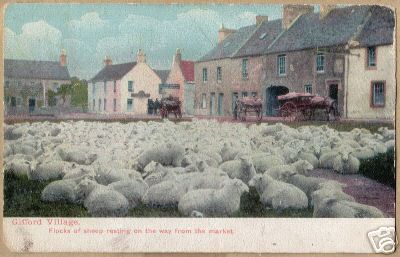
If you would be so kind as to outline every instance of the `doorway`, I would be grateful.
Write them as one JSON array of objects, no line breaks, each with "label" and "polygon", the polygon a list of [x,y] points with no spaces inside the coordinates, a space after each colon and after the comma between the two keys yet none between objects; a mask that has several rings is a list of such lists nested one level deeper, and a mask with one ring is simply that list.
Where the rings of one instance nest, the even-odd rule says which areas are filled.
[{"label": "doorway", "polygon": [[34,99],[29,99],[29,103],[28,101],[29,105],[29,112],[33,112],[35,110],[36,100]]},{"label": "doorway", "polygon": [[223,99],[224,95],[223,93],[219,93],[218,98],[218,107],[217,112],[218,110],[218,115],[222,116],[223,114]]},{"label": "doorway", "polygon": [[333,99],[337,104],[338,100],[338,84],[330,84],[329,87],[329,97]]},{"label": "doorway", "polygon": [[279,103],[277,96],[282,95],[289,93],[289,89],[287,87],[283,86],[271,86],[266,89],[266,96],[265,101],[266,111],[266,115],[271,116],[276,116],[278,115]]},{"label": "doorway", "polygon": [[211,93],[210,98],[210,115],[213,116],[214,114],[215,97],[215,93]]},{"label": "doorway", "polygon": [[237,100],[239,96],[238,97],[238,92],[233,92],[232,95],[232,112],[233,114],[235,110],[235,106],[236,100]]}]

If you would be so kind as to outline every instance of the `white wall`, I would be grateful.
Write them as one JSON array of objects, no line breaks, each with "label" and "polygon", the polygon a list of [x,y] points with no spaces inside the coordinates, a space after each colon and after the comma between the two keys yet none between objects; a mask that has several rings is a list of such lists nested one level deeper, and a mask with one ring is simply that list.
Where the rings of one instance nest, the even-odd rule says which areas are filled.
[{"label": "white wall", "polygon": [[[349,56],[349,63],[346,67],[348,73],[347,96],[347,118],[366,119],[394,119],[396,88],[395,71],[396,67],[395,58],[395,49],[393,45],[387,45],[385,46],[377,46],[376,48],[377,64],[376,69],[366,69],[366,48],[351,49],[351,53]],[[371,107],[371,81],[381,81],[381,80],[386,82],[385,89],[385,107]]]}]

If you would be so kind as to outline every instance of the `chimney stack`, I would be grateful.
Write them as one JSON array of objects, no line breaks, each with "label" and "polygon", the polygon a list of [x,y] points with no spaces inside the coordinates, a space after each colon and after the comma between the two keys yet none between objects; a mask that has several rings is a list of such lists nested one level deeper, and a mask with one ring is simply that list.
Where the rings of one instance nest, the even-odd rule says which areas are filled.
[{"label": "chimney stack", "polygon": [[326,17],[332,10],[336,8],[336,5],[321,4],[320,7],[320,11],[319,18],[322,19]]},{"label": "chimney stack", "polygon": [[112,60],[109,56],[105,56],[104,60],[104,64],[105,66],[112,65]]},{"label": "chimney stack", "polygon": [[283,17],[282,21],[283,29],[286,30],[290,27],[293,22],[301,15],[309,13],[313,13],[314,9],[314,7],[310,5],[300,5],[288,4],[283,6]]},{"label": "chimney stack", "polygon": [[136,56],[137,58],[136,59],[137,63],[146,63],[146,55],[142,49],[139,49],[137,52],[137,56]]},{"label": "chimney stack", "polygon": [[235,32],[236,32],[236,30],[225,28],[223,24],[221,24],[221,26],[218,32],[218,43],[222,42],[224,40],[231,34]]},{"label": "chimney stack", "polygon": [[65,49],[62,49],[61,52],[59,60],[60,61],[60,65],[62,66],[66,66],[67,64],[67,57]]},{"label": "chimney stack", "polygon": [[256,18],[256,24],[258,27],[261,23],[265,22],[268,22],[268,16],[257,15]]},{"label": "chimney stack", "polygon": [[175,63],[180,64],[180,63],[182,59],[181,50],[178,48],[177,47],[176,52],[173,59],[173,63]]}]

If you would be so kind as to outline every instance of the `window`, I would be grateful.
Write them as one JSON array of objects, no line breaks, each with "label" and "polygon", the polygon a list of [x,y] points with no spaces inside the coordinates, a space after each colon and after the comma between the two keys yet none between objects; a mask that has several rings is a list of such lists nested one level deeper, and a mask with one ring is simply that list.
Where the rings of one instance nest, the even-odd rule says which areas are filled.
[{"label": "window", "polygon": [[18,81],[17,83],[18,87],[22,87],[22,81]]},{"label": "window", "polygon": [[100,112],[101,108],[101,99],[99,99],[98,102],[98,109]]},{"label": "window", "polygon": [[376,47],[368,47],[367,50],[367,66],[370,67],[376,67]]},{"label": "window", "polygon": [[252,97],[257,97],[257,92],[253,92],[251,93]]},{"label": "window", "polygon": [[128,81],[128,92],[133,92],[133,81]]},{"label": "window", "polygon": [[222,68],[221,67],[217,67],[217,81],[222,81]]},{"label": "window", "polygon": [[113,111],[116,112],[116,99],[113,99]]},{"label": "window", "polygon": [[243,59],[242,62],[242,79],[248,79],[248,59]]},{"label": "window", "polygon": [[247,97],[248,95],[248,93],[246,92],[242,92],[242,97]]},{"label": "window", "polygon": [[7,88],[8,89],[10,85],[10,81],[5,81],[5,88]]},{"label": "window", "polygon": [[316,57],[316,69],[317,73],[322,73],[324,72],[325,58],[324,54],[322,53],[318,53]]},{"label": "window", "polygon": [[278,58],[277,62],[278,70],[278,75],[283,76],[281,75],[286,75],[286,56],[284,55],[279,55]]},{"label": "window", "polygon": [[202,95],[202,103],[201,108],[205,109],[206,107],[206,95],[204,92]]},{"label": "window", "polygon": [[312,85],[308,84],[304,86],[304,90],[307,94],[308,93],[312,94]]},{"label": "window", "polygon": [[133,107],[133,99],[129,98],[131,99],[127,99],[127,111],[132,111]]},{"label": "window", "polygon": [[113,91],[115,94],[116,90],[116,81],[114,81],[113,84]]},{"label": "window", "polygon": [[371,84],[371,106],[374,107],[384,107],[385,105],[385,82],[383,81],[373,81]]},{"label": "window", "polygon": [[203,81],[204,83],[208,81],[208,75],[207,68],[203,68],[202,74],[203,76]]},{"label": "window", "polygon": [[92,83],[92,95],[95,95],[96,91],[95,88],[96,90],[95,86],[95,83]]},{"label": "window", "polygon": [[106,94],[107,90],[107,85],[105,80],[104,82],[104,94]]},{"label": "window", "polygon": [[22,104],[22,98],[21,97],[17,97],[16,101],[17,99],[17,106],[21,106]]},{"label": "window", "polygon": [[92,108],[93,112],[95,109],[95,99],[93,99]]},{"label": "window", "polygon": [[107,101],[108,100],[104,99],[103,108],[104,111],[106,111],[106,105]]}]

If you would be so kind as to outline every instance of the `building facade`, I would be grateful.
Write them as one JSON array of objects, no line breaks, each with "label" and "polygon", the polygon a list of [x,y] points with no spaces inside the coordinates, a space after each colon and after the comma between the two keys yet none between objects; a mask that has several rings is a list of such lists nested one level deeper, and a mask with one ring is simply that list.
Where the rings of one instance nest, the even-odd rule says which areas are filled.
[{"label": "building facade", "polygon": [[[4,100],[5,112],[7,115],[28,113],[36,111],[39,107],[48,106],[48,100],[47,95],[49,90],[56,92],[61,85],[70,83],[70,77],[67,65],[67,56],[64,50],[60,56],[60,61],[36,61],[26,60],[4,59]],[[57,101],[58,105],[63,104],[62,101]]]},{"label": "building facade", "polygon": [[[277,97],[288,92],[305,92],[333,98],[337,102],[341,118],[382,118],[393,117],[394,107],[395,76],[393,36],[394,24],[394,12],[386,7],[374,6],[351,6],[339,8],[333,5],[320,5],[320,13],[314,13],[312,6],[302,5],[284,5],[282,19],[270,21],[264,16],[258,16],[254,25],[234,30],[228,30],[222,26],[219,32],[219,42],[217,46],[195,63],[197,115],[231,115],[235,98],[245,96],[256,95],[263,98],[263,112],[269,116],[277,116],[279,105]],[[381,65],[365,69],[365,56],[370,46],[376,47],[376,59]],[[360,85],[371,84],[368,88]],[[359,96],[361,88],[363,97]],[[366,99],[367,94],[373,94]]]},{"label": "building facade", "polygon": [[138,50],[136,62],[126,63],[113,65],[110,58],[104,59],[105,67],[97,74],[91,80],[88,87],[88,103],[90,112],[110,114],[115,113],[123,113],[141,115],[147,114],[148,110],[148,100],[153,99],[160,98],[159,89],[159,84],[161,84],[161,79],[156,73],[146,62],[146,56],[142,50]]}]

